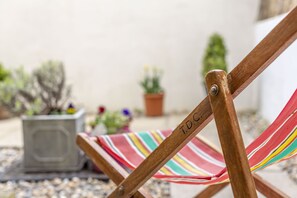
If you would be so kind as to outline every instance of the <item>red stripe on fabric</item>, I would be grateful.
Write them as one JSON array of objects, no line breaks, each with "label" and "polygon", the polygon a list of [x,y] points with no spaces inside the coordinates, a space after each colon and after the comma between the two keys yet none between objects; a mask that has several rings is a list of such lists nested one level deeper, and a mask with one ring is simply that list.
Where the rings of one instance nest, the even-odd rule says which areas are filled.
[{"label": "red stripe on fabric", "polygon": [[162,130],[160,131],[159,129],[159,131],[163,136],[167,138],[170,134],[171,136],[171,133],[174,131],[172,129],[168,129],[166,130]]},{"label": "red stripe on fabric", "polygon": [[249,153],[256,148],[270,136],[277,128],[283,124],[286,119],[290,116],[297,107],[297,89],[296,89],[293,95],[285,106],[284,108],[272,124],[256,139],[247,147],[246,151]]},{"label": "red stripe on fabric", "polygon": [[[126,157],[127,161],[117,154],[109,144],[103,137],[99,137],[100,145],[113,157],[121,163],[129,168],[133,170],[145,159],[142,155],[140,155],[138,150],[131,146],[132,142],[130,143],[125,136],[126,135],[128,136],[129,134],[121,135],[123,134],[119,134],[115,135],[108,135],[109,139],[120,152]],[[146,150],[147,152],[151,153],[144,145],[137,136],[135,136]],[[163,175],[163,173],[159,171],[156,175]],[[173,175],[175,174],[174,173],[166,168],[168,172],[169,172]]]},{"label": "red stripe on fabric", "polygon": [[297,114],[296,114],[290,118],[286,123],[286,124],[281,127],[265,145],[256,152],[255,153],[249,160],[250,164],[250,166],[253,166],[257,164],[270,154],[272,152],[279,147],[280,144],[286,139],[289,134],[295,127],[296,126]]},{"label": "red stripe on fabric", "polygon": [[[196,167],[200,168],[202,172],[209,172],[207,173],[214,175],[219,173],[217,172],[221,172],[222,168],[222,167],[212,163],[212,162],[207,160],[202,157],[197,153],[196,153],[187,145],[181,149],[178,153],[179,155],[187,160],[191,163],[193,164],[193,166],[189,164],[191,166],[195,169]],[[207,154],[210,154],[215,153],[218,158],[222,159],[222,155],[220,153],[218,156],[218,152],[214,151],[211,147],[207,146],[198,139],[194,138],[191,142],[193,144],[198,146],[196,147],[201,147],[203,148],[198,148]],[[170,129],[166,131],[160,131],[161,135],[165,136],[165,137],[171,133]],[[198,174],[187,168],[185,168],[189,171],[195,176],[198,176]],[[206,176],[200,175],[204,178]],[[180,164],[180,161],[176,163]],[[157,141],[155,137],[153,138]],[[199,169],[196,170],[200,171]]]},{"label": "red stripe on fabric", "polygon": [[125,160],[116,153],[109,147],[104,144],[102,144],[102,148],[110,155],[116,160],[123,165],[127,167],[131,170],[132,170],[135,168],[132,166]]},{"label": "red stripe on fabric", "polygon": [[[111,153],[114,157],[119,158],[118,160],[126,166],[133,169],[139,165],[144,159],[144,158],[137,153],[133,147],[131,147],[131,146],[124,136],[125,135],[111,135],[109,136],[112,142],[123,155],[127,158],[128,162],[128,163],[120,156],[114,152]],[[105,140],[104,138],[100,138],[100,141],[102,145],[104,145],[105,148],[109,148],[110,151],[113,150]]]},{"label": "red stripe on fabric", "polygon": [[[150,150],[138,135],[137,136],[135,132],[135,138],[137,138],[137,139],[144,149],[150,154],[152,151],[150,151]],[[171,169],[166,166],[163,166],[163,168],[164,168],[169,172],[171,173],[169,174],[175,175],[175,173],[171,171]],[[164,175],[160,172],[162,171],[157,171],[162,175]],[[153,133],[150,131],[148,132],[146,133]],[[139,165],[135,166],[136,167]]]},{"label": "red stripe on fabric", "polygon": [[207,144],[199,139],[200,138],[196,137],[191,140],[197,147],[198,147],[206,153],[217,160],[223,163],[225,163],[224,158],[222,154],[223,153],[221,153],[217,151]]},{"label": "red stripe on fabric", "polygon": [[[221,166],[218,166],[207,160],[206,160],[198,154],[193,151],[187,144],[186,146],[179,151],[179,154],[197,166],[211,173],[216,174],[223,169]],[[209,155],[213,158],[223,163],[224,163],[223,157],[222,154],[216,151],[206,144],[197,138],[195,137],[189,142],[191,142],[195,145],[201,150],[208,155]],[[161,134],[166,137],[172,133],[172,130],[169,130],[165,131],[161,131]]]},{"label": "red stripe on fabric", "polygon": [[[206,160],[197,153],[195,153],[192,149],[191,150],[187,144],[185,147],[180,150],[179,154],[194,164],[198,167],[214,175],[221,171],[222,169],[222,167],[214,164],[210,161]],[[198,143],[198,141],[190,141],[194,144]],[[207,153],[213,149],[209,147],[207,148],[209,149]],[[199,146],[198,144],[197,146]],[[205,149],[204,147],[203,149]]]}]

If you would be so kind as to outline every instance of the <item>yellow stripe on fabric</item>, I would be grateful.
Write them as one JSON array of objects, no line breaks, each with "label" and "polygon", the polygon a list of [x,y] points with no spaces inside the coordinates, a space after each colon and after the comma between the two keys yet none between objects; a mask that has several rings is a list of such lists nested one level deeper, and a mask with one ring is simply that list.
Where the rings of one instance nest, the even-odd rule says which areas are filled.
[{"label": "yellow stripe on fabric", "polygon": [[297,128],[296,128],[292,131],[294,131],[288,139],[281,145],[271,154],[267,157],[259,164],[252,167],[251,170],[254,171],[254,170],[259,168],[267,163],[270,159],[274,157],[281,152],[296,138],[297,134]]},{"label": "yellow stripe on fabric", "polygon": [[[141,153],[144,153],[142,154],[146,157],[151,153],[147,151],[138,139],[134,133],[130,133],[129,136],[131,140],[131,142],[132,140],[134,144]],[[160,171],[165,174],[167,175],[171,175],[171,173],[166,167],[162,167],[159,171]]]},{"label": "yellow stripe on fabric", "polygon": [[132,134],[129,134],[130,139],[132,140],[134,144],[141,153],[146,157],[150,154],[143,146],[137,138],[135,134],[131,133]]},{"label": "yellow stripe on fabric", "polygon": [[198,170],[190,164],[185,160],[180,157],[179,154],[176,155],[172,158],[178,162],[178,164],[179,164],[184,168],[190,171],[200,175],[207,176],[210,174],[207,174],[204,172]]},{"label": "yellow stripe on fabric", "polygon": [[154,137],[159,145],[162,143],[163,139],[156,131],[152,131],[152,133],[151,133]]},{"label": "yellow stripe on fabric", "polygon": [[[207,174],[204,172],[198,170],[186,161],[183,159],[177,154],[171,159],[173,160],[183,168],[188,171],[195,173],[193,174],[198,174],[204,176],[209,176],[209,174]],[[158,142],[160,144],[163,140],[163,139],[160,135],[159,133],[153,132],[152,134]]]}]

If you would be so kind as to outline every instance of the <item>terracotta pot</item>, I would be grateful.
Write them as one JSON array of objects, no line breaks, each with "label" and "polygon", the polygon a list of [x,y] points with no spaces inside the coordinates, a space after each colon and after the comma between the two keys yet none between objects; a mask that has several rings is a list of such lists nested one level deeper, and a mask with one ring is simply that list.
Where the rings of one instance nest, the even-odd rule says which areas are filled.
[{"label": "terracotta pot", "polygon": [[149,116],[162,116],[163,114],[163,103],[164,93],[160,93],[158,94],[144,94],[145,105],[146,115]]},{"label": "terracotta pot", "polygon": [[7,110],[7,109],[2,106],[0,106],[0,121],[2,119],[6,119],[11,117],[11,115]]}]

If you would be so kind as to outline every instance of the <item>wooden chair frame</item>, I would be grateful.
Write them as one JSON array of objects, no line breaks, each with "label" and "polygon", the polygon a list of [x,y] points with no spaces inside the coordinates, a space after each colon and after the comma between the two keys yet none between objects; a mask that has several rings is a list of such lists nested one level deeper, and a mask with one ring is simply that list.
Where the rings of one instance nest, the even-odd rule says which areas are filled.
[{"label": "wooden chair frame", "polygon": [[[77,143],[95,163],[117,186],[115,190],[108,197],[151,197],[145,190],[141,188],[145,182],[149,179],[170,159],[205,127],[214,117],[216,124],[225,160],[234,197],[257,197],[256,188],[263,194],[268,197],[288,197],[286,195],[264,180],[255,174],[251,174],[240,131],[233,102],[233,99],[237,96],[272,62],[292,43],[297,39],[297,6],[248,54],[228,75],[221,71],[214,71],[209,73],[206,77],[206,82],[209,92],[209,96],[204,99],[178,126],[169,137],[167,137],[130,175],[110,156],[97,144],[90,138],[80,133],[77,138]],[[207,188],[195,197],[209,197],[216,193],[225,187],[228,183],[212,185]]]}]

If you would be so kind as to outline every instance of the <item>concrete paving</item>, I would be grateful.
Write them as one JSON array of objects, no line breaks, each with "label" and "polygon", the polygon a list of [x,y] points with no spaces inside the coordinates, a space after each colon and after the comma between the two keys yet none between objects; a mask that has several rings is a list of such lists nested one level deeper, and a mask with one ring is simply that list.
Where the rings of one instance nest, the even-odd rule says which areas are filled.
[{"label": "concrete paving", "polygon": [[0,120],[0,146],[10,146],[23,147],[23,143],[22,126],[21,119],[17,118],[11,118],[13,119]]},{"label": "concrete paving", "polygon": [[[164,129],[175,128],[187,115],[166,115],[162,117],[151,118],[143,117],[135,118],[130,126],[133,131],[142,131],[152,129]],[[2,120],[0,122],[0,146],[12,146],[23,147],[23,141],[21,125],[21,120],[17,118],[12,118],[14,119]],[[291,180],[289,178],[286,172],[282,171],[281,165],[274,165],[264,170],[257,172],[263,177],[268,179],[273,185],[277,186],[281,189],[291,197],[297,197],[297,185]],[[192,197],[205,187],[204,186],[171,184],[171,198],[183,198]],[[216,128],[213,120],[200,134],[205,137],[213,143],[219,147],[219,140],[216,132]],[[230,185],[223,190],[215,197],[233,197]],[[246,145],[253,140],[248,133],[243,132],[244,141]],[[90,116],[86,119],[90,121]],[[259,197],[263,197],[261,194]]]}]

